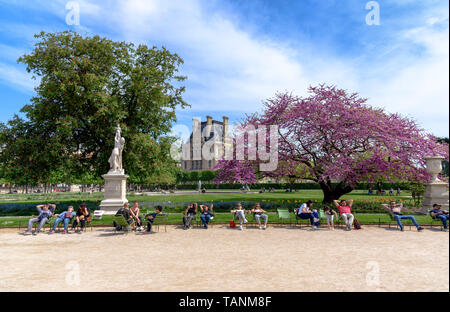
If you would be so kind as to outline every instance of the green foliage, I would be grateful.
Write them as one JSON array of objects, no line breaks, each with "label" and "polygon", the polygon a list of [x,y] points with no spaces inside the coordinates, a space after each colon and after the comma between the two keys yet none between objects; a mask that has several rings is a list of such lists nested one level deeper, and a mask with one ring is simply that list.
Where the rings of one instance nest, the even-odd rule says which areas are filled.
[{"label": "green foliage", "polygon": [[185,88],[181,83],[186,77],[178,75],[178,68],[184,61],[164,48],[148,47],[144,45],[135,46],[131,43],[113,41],[98,36],[84,37],[72,31],[56,33],[41,33],[35,36],[38,40],[33,51],[17,60],[27,66],[27,71],[40,79],[35,95],[21,111],[26,115],[26,121],[16,116],[6,125],[0,125],[0,143],[3,148],[1,159],[2,177],[16,184],[61,181],[70,183],[78,181],[91,182],[109,169],[107,161],[113,148],[115,128],[119,123],[126,141],[123,163],[133,182],[175,181],[173,169],[175,164],[169,156],[170,138],[166,137],[176,119],[175,110],[189,105],[181,98]]}]

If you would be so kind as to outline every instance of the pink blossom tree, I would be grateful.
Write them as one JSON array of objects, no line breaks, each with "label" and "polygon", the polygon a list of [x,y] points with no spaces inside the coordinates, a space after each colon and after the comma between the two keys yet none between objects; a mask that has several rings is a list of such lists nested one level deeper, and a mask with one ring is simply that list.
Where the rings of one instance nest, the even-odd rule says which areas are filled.
[{"label": "pink blossom tree", "polygon": [[258,172],[258,160],[222,160],[217,164],[218,174],[215,182],[229,182],[254,183],[257,177],[269,176],[277,178],[286,177],[311,180],[319,184],[324,194],[324,202],[330,202],[352,191],[360,183],[370,183],[382,180],[395,181],[425,181],[428,177],[425,168],[424,157],[428,155],[443,155],[448,161],[448,144],[439,144],[434,136],[421,129],[415,121],[397,114],[388,113],[382,109],[368,106],[365,99],[360,97],[357,93],[350,93],[332,86],[320,85],[316,87],[309,87],[309,97],[300,97],[287,93],[279,93],[273,98],[266,100],[263,112],[248,116],[240,126],[244,127],[251,125],[258,129],[272,125],[278,125],[279,163],[278,168],[271,172]]}]

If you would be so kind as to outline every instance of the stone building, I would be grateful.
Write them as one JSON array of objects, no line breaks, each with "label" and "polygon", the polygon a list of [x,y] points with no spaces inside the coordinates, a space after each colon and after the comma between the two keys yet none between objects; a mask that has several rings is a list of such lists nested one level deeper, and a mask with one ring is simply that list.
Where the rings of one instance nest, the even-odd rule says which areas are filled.
[{"label": "stone building", "polygon": [[212,116],[206,116],[207,120],[202,122],[197,119],[193,119],[193,128],[188,142],[183,145],[181,168],[187,171],[196,171],[213,170],[217,163],[221,158],[227,145],[226,135],[228,134],[229,122],[229,118],[224,116],[222,121],[213,120]]}]

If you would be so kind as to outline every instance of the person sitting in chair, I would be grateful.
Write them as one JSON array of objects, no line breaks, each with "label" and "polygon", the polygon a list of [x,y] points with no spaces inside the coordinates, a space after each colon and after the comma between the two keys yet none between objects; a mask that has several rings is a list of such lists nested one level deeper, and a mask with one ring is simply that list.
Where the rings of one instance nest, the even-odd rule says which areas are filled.
[{"label": "person sitting in chair", "polygon": [[63,222],[64,224],[64,232],[62,233],[67,234],[68,232],[68,227],[71,220],[75,217],[76,217],[76,212],[72,211],[74,210],[73,206],[69,206],[67,210],[61,213],[55,215],[57,218],[54,223],[52,229],[50,233],[51,234],[55,233],[55,231],[59,223]]},{"label": "person sitting in chair", "polygon": [[[259,229],[264,229],[264,231],[267,227],[268,220],[268,216],[265,210],[262,209],[259,203],[256,203],[254,207],[255,208],[250,211],[254,214],[254,217],[257,222],[259,226]],[[261,218],[264,219],[264,226],[261,225]]]},{"label": "person sitting in chair", "polygon": [[145,233],[150,233],[151,231],[152,225],[156,217],[159,216],[165,215],[166,214],[162,212],[163,208],[162,206],[157,206],[156,208],[156,212],[152,213],[146,215],[145,218],[147,221],[147,231],[146,229]]},{"label": "person sitting in chair", "polygon": [[430,214],[432,218],[441,220],[443,224],[444,230],[446,233],[448,230],[448,225],[447,225],[449,218],[449,211],[441,209],[441,206],[437,204],[435,204],[434,203],[433,208],[430,212]]},{"label": "person sitting in chair", "polygon": [[354,216],[351,212],[351,209],[353,204],[353,200],[349,200],[348,204],[346,200],[342,200],[339,202],[338,200],[334,200],[334,203],[337,208],[339,212],[340,217],[341,217],[346,225],[346,229],[347,231],[351,231],[354,220]]},{"label": "person sitting in chair", "polygon": [[386,204],[382,204],[382,206],[396,221],[399,226],[401,231],[405,231],[402,223],[401,220],[411,220],[416,227],[418,231],[422,231],[423,229],[417,222],[414,216],[410,215],[403,215],[402,210],[402,209],[406,211],[407,209],[403,207],[403,204],[396,204],[396,202],[395,201],[391,201],[389,205]]},{"label": "person sitting in chair", "polygon": [[243,230],[242,224],[248,223],[248,222],[245,216],[245,209],[244,211],[241,203],[237,203],[237,207],[236,210],[231,210],[230,212],[235,215],[233,216],[236,218],[238,218],[240,223],[239,230]]},{"label": "person sitting in chair", "polygon": [[72,225],[72,230],[75,230],[78,224],[80,224],[81,228],[79,232],[77,232],[81,234],[84,230],[86,226],[86,222],[90,222],[91,218],[90,214],[90,210],[87,206],[86,204],[82,203],[77,210],[75,219]]},{"label": "person sitting in chair", "polygon": [[210,206],[206,205],[200,205],[201,214],[200,218],[203,224],[205,229],[207,229],[210,221],[214,216],[213,211],[213,202]]},{"label": "person sitting in chair", "polygon": [[139,215],[140,211],[138,202],[135,202],[133,206],[130,210],[130,215],[133,219],[135,222],[137,226],[136,230],[141,231],[143,230],[142,222],[142,218]]},{"label": "person sitting in chair", "polygon": [[[30,235],[33,234],[37,235],[45,224],[51,217],[56,208],[56,204],[43,204],[45,205],[40,205],[36,206],[36,208],[39,214],[36,218],[33,218],[29,220],[27,230],[22,234],[26,235]],[[39,223],[38,227],[34,233],[32,233],[32,227],[34,223]]]},{"label": "person sitting in chair", "polygon": [[185,230],[189,229],[193,220],[194,219],[198,209],[198,207],[197,203],[191,203],[186,209],[184,212],[183,220],[184,228],[183,226],[184,230]]},{"label": "person sitting in chair", "polygon": [[[122,208],[121,208],[116,212],[115,216],[120,216],[121,214],[130,226],[134,221],[131,215],[128,203],[125,203]],[[122,227],[120,226],[114,221],[113,224],[117,231],[123,230],[122,229]]]},{"label": "person sitting in chair", "polygon": [[313,204],[312,200],[308,200],[307,202],[301,205],[301,207],[296,209],[296,213],[299,218],[304,219],[310,219],[310,222],[313,227],[312,230],[317,230],[319,225],[319,215],[317,211],[318,210],[311,210]]}]

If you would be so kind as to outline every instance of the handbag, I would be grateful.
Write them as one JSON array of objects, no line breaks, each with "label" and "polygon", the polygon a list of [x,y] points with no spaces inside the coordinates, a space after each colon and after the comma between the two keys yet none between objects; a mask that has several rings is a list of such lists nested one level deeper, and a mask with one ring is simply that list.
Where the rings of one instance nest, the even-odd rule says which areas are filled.
[{"label": "handbag", "polygon": [[236,226],[235,222],[232,220],[230,220],[230,228],[235,228]]}]

